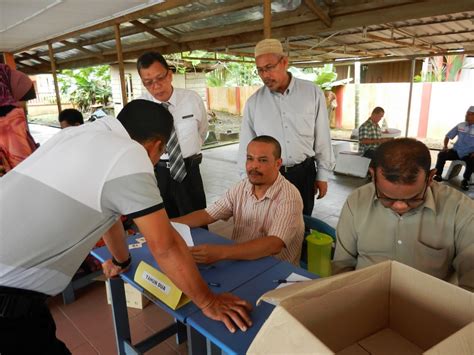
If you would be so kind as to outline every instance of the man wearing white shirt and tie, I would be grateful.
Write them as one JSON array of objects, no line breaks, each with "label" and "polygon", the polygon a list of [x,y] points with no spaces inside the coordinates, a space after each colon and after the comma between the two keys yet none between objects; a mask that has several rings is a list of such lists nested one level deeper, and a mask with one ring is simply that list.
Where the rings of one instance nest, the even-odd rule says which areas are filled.
[{"label": "man wearing white shirt and tie", "polygon": [[140,56],[137,62],[137,70],[147,91],[141,98],[161,104],[167,108],[174,118],[174,130],[167,145],[167,152],[155,167],[155,171],[160,191],[164,201],[165,208],[170,218],[178,217],[206,207],[206,200],[199,165],[202,159],[201,148],[206,136],[208,127],[207,114],[203,101],[197,93],[191,90],[176,88],[172,87],[172,72],[163,56],[157,52],[147,52]]}]

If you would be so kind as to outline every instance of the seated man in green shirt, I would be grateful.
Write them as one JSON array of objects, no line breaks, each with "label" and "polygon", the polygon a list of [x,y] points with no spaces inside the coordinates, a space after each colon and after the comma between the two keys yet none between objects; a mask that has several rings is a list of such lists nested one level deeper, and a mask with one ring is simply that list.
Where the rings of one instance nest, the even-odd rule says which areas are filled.
[{"label": "seated man in green shirt", "polygon": [[373,159],[376,150],[379,145],[393,138],[382,138],[382,130],[378,124],[383,118],[385,113],[384,109],[380,107],[377,107],[373,109],[370,117],[360,126],[358,130],[359,138],[359,153],[362,153],[363,156],[368,158]]},{"label": "seated man in green shirt", "polygon": [[430,170],[431,160],[428,148],[422,143],[414,139],[404,138],[384,143],[377,149],[370,172],[374,183],[367,184],[354,191],[348,198],[342,210],[337,228],[337,241],[333,267],[335,273],[366,267],[388,259],[395,260],[442,279],[451,281],[455,275],[460,286],[474,291],[474,201],[460,192],[448,186],[440,184],[433,180],[436,169]]}]

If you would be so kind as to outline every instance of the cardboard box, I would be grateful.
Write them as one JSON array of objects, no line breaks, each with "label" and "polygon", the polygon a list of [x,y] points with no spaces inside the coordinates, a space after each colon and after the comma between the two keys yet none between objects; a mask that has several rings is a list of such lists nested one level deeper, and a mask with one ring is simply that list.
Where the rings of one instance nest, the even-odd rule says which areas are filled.
[{"label": "cardboard box", "polygon": [[474,294],[465,290],[397,262],[388,261],[364,269],[327,278],[307,282],[271,291],[261,298],[270,303],[278,304],[255,338],[248,351],[249,354],[287,353],[296,354],[306,353],[311,354],[416,354],[472,354],[474,310]]},{"label": "cardboard box", "polygon": [[[150,301],[139,291],[127,283],[124,282],[124,287],[127,307],[139,309],[142,309],[146,307]],[[109,282],[106,282],[106,290],[107,300],[108,304],[111,304],[110,289]]]}]

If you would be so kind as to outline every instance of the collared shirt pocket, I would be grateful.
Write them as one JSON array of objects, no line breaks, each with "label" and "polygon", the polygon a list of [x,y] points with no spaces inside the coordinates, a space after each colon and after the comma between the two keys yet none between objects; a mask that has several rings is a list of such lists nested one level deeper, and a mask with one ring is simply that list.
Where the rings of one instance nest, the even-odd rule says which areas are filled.
[{"label": "collared shirt pocket", "polygon": [[294,114],[296,119],[290,121],[293,126],[294,126],[297,133],[302,136],[306,136],[310,137],[314,136],[315,115],[314,114],[306,113],[296,113]]},{"label": "collared shirt pocket", "polygon": [[421,271],[425,272],[431,275],[442,279],[446,279],[449,275],[449,270],[451,267],[451,262],[452,256],[449,247],[443,248],[438,248],[430,246],[422,242],[417,241],[415,245],[415,258],[416,268]]}]

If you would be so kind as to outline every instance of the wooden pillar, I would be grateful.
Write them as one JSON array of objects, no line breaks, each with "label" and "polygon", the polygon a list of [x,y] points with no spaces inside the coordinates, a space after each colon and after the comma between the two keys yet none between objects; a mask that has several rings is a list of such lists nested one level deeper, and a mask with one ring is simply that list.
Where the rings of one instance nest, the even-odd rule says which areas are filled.
[{"label": "wooden pillar", "polygon": [[426,138],[428,128],[429,114],[431,98],[432,88],[432,83],[423,83],[422,89],[421,106],[419,118],[418,132],[417,137],[420,138]]},{"label": "wooden pillar", "polygon": [[119,67],[119,71],[121,87],[122,100],[122,104],[124,107],[127,103],[127,95],[125,82],[124,69],[123,57],[121,41],[120,26],[120,24],[116,24],[114,28],[115,32],[115,39],[117,52],[117,56]]},{"label": "wooden pillar", "polygon": [[413,84],[415,69],[416,60],[412,59],[411,63],[410,80],[409,92],[408,101],[407,116],[405,132],[405,137],[408,137],[409,129],[410,116],[411,106],[412,96]]},{"label": "wooden pillar", "polygon": [[361,63],[358,61],[354,63],[355,91],[355,111],[354,124],[354,128],[358,128],[359,127],[360,119],[359,103],[360,97],[360,83]]},{"label": "wooden pillar", "polygon": [[59,113],[62,111],[61,104],[59,89],[56,72],[56,64],[54,56],[53,49],[51,42],[48,42],[49,56],[50,57],[51,69],[53,77],[55,90],[56,98],[57,102],[58,112]]},{"label": "wooden pillar", "polygon": [[271,38],[271,0],[264,0],[263,6],[264,20],[264,38]]},{"label": "wooden pillar", "polygon": [[16,65],[13,54],[8,52],[4,52],[6,53],[3,53],[4,60],[4,64],[8,65],[11,69],[16,69]]},{"label": "wooden pillar", "polygon": [[343,115],[344,97],[345,86],[344,85],[340,85],[335,88],[335,93],[337,102],[336,113],[335,111],[336,117],[336,128],[340,129],[341,128],[342,128]]}]

